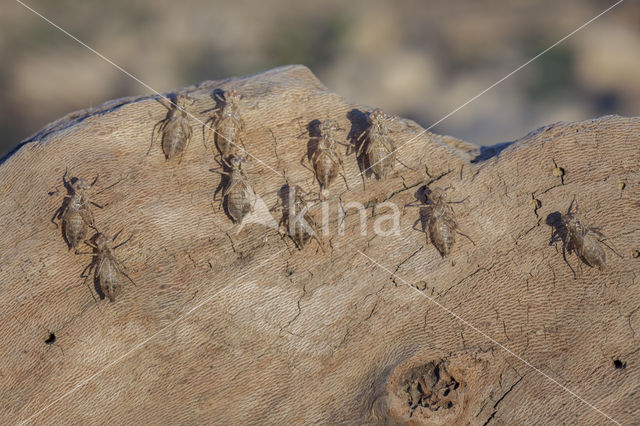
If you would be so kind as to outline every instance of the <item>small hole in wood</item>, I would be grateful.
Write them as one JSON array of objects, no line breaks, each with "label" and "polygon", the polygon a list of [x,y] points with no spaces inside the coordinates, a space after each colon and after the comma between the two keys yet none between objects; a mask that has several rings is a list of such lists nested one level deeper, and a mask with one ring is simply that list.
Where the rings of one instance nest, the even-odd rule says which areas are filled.
[{"label": "small hole in wood", "polygon": [[47,339],[44,342],[49,345],[53,344],[56,340],[56,335],[53,333],[49,333],[49,335]]},{"label": "small hole in wood", "polygon": [[620,360],[619,359],[615,359],[613,362],[615,370],[616,369],[622,369],[626,368],[626,362],[624,363]]}]

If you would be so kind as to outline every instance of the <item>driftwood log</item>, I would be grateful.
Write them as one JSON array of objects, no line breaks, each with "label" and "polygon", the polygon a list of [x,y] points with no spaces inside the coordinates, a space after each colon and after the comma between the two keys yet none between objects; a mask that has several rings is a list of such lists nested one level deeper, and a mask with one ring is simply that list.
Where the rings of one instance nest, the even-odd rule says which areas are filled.
[{"label": "driftwood log", "polygon": [[[362,167],[353,154],[341,150],[349,189],[341,178],[335,179],[329,199],[328,234],[322,236],[324,255],[314,241],[300,251],[268,223],[245,223],[240,233],[220,204],[220,180],[210,140],[203,140],[201,126],[217,103],[214,91],[236,89],[240,94],[252,185],[268,209],[278,204],[280,187],[289,182],[316,194],[319,186],[301,160],[308,152],[310,123],[330,117],[339,124],[341,141],[349,143],[366,128],[366,107],[353,104],[326,89],[305,67],[290,65],[250,77],[203,83],[173,92],[196,99],[190,107],[194,135],[181,163],[166,160],[158,143],[147,156],[153,126],[167,115],[159,96],[121,99],[63,117],[23,143],[0,164],[0,318],[0,423],[72,424],[195,423],[232,424],[380,423],[439,424],[637,424],[640,414],[640,262],[633,253],[640,248],[640,119],[609,116],[583,122],[550,124],[514,142],[480,149],[457,139],[426,132],[409,120],[397,118],[391,130],[399,149],[394,172],[387,180],[359,176]],[[87,287],[81,274],[92,258],[69,251],[60,229],[51,220],[67,192],[61,181],[66,169],[69,177],[100,178],[92,190],[96,228],[111,235],[122,229],[122,239],[132,238],[117,251],[137,286],[126,284],[114,303],[98,298],[94,286]],[[420,209],[411,207],[425,185],[448,189],[461,233],[449,257],[443,259],[420,228]],[[580,220],[606,235],[607,268],[603,271],[587,266],[551,236],[574,198]],[[358,202],[366,207],[366,232],[362,236],[358,211],[348,210],[340,233],[339,203]],[[384,236],[373,228],[390,229],[392,208],[386,201],[399,208],[399,232]],[[310,211],[320,223],[320,205]]]}]

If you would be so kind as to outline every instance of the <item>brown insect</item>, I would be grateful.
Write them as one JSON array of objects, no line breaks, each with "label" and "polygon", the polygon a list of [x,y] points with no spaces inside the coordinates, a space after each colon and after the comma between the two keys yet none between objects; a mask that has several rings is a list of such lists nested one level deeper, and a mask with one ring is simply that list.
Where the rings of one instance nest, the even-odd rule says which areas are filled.
[{"label": "brown insect", "polygon": [[284,185],[280,192],[283,214],[279,225],[286,227],[287,233],[300,251],[311,239],[315,239],[323,253],[325,252],[321,241],[317,236],[315,231],[316,225],[308,211],[312,204],[307,203],[312,200],[305,199],[306,193],[297,185],[294,186]]},{"label": "brown insect", "polygon": [[223,172],[212,170],[227,177],[228,181],[224,187],[223,196],[225,199],[227,210],[234,223],[242,223],[243,218],[249,213],[254,211],[254,207],[257,197],[251,186],[247,172],[245,168],[246,159],[242,156],[232,156],[228,161],[223,159],[222,168],[223,166]]},{"label": "brown insect", "polygon": [[395,161],[395,147],[388,128],[391,117],[379,109],[375,109],[368,116],[369,126],[356,140],[361,141],[366,134],[366,141],[360,144],[357,154],[358,158],[364,153],[368,161],[369,167],[374,173],[378,179],[385,179],[393,169]]},{"label": "brown insect", "polygon": [[348,188],[341,156],[336,152],[335,148],[338,143],[335,139],[335,133],[339,128],[335,122],[331,119],[327,119],[319,125],[320,136],[312,136],[312,139],[317,139],[317,145],[311,156],[311,160],[316,177],[323,193],[327,190],[338,174],[340,168],[342,168],[342,173],[345,184]]},{"label": "brown insect", "polygon": [[170,98],[171,105],[168,108],[167,116],[153,126],[151,142],[147,155],[149,155],[153,145],[154,139],[157,134],[161,136],[161,144],[166,160],[170,160],[178,156],[180,157],[180,163],[192,137],[192,128],[190,124],[187,109],[187,101],[192,104],[196,101],[187,95],[177,95]]},{"label": "brown insect", "polygon": [[596,267],[600,270],[604,270],[606,266],[606,255],[599,243],[606,237],[596,228],[587,227],[581,223],[574,213],[571,212],[574,201],[570,205],[566,214],[562,214],[560,218],[561,224],[563,228],[557,231],[557,235],[563,240],[563,256],[565,247],[570,254],[574,250],[581,261],[592,267]]},{"label": "brown insect", "polygon": [[449,255],[455,243],[456,234],[460,234],[471,241],[475,245],[471,239],[460,231],[452,208],[449,204],[460,203],[464,201],[451,202],[447,201],[446,192],[447,189],[437,188],[430,190],[425,186],[419,192],[418,197],[421,197],[422,207],[420,213],[420,217],[414,224],[414,229],[417,222],[422,222],[423,231],[428,230],[429,237],[432,243],[443,257]]},{"label": "brown insect", "polygon": [[62,220],[62,229],[64,237],[70,249],[78,247],[87,238],[89,227],[94,228],[94,219],[93,214],[90,208],[90,203],[99,208],[104,207],[91,201],[86,192],[91,189],[98,180],[98,175],[90,185],[84,178],[77,178],[66,181],[67,170],[63,177],[63,183],[69,194],[65,196],[63,204],[56,212],[51,220],[57,226],[55,219]]},{"label": "brown insect", "polygon": [[[239,113],[239,104],[240,96],[235,90],[231,89],[225,92],[224,98],[221,97],[219,93],[215,94],[216,99],[225,106],[221,108],[216,108],[211,119],[206,122],[205,126],[210,122],[215,126],[215,143],[224,161],[237,153],[237,141],[241,140],[237,135],[245,129],[245,124]],[[214,130],[210,126],[209,130]]]},{"label": "brown insect", "polygon": [[115,256],[115,250],[128,242],[130,238],[114,247],[113,245],[121,232],[120,230],[112,239],[103,234],[98,232],[93,238],[93,242],[87,241],[85,243],[94,249],[94,252],[81,253],[76,251],[76,254],[93,254],[94,258],[81,275],[85,278],[85,285],[93,273],[94,282],[97,282],[103,294],[112,302],[114,302],[122,287],[124,277],[135,285],[135,283],[128,274],[127,270],[119,259]]}]

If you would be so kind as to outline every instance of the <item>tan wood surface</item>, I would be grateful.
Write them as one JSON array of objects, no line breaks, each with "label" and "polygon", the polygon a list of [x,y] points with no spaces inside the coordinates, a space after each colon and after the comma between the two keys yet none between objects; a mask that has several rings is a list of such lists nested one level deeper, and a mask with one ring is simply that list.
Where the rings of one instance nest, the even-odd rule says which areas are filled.
[{"label": "tan wood surface", "polygon": [[[329,197],[329,234],[323,237],[324,255],[313,241],[301,251],[268,226],[249,222],[240,233],[213,195],[220,182],[210,140],[203,144],[201,124],[215,105],[213,90],[237,89],[246,127],[242,141],[253,157],[248,164],[254,190],[269,208],[278,202],[278,190],[287,182],[317,193],[318,183],[301,162],[309,141],[307,126],[312,120],[334,119],[341,142],[364,130],[367,107],[354,104],[329,91],[304,67],[291,65],[246,78],[204,83],[174,92],[190,94],[197,102],[190,106],[194,135],[182,162],[166,161],[158,143],[147,156],[153,125],[166,116],[166,108],[154,97],[121,99],[65,117],[42,130],[0,165],[0,423],[50,424],[306,424],[310,423],[511,424],[607,424],[607,415],[623,424],[637,424],[640,414],[640,262],[631,252],[640,248],[640,118],[607,117],[575,123],[557,123],[537,130],[501,150],[479,150],[464,141],[427,132],[415,123],[398,118],[392,128],[400,162],[387,180],[361,179],[356,158],[341,147],[349,190],[339,175]],[[122,237],[132,239],[117,251],[137,285],[126,284],[116,301],[95,300],[80,275],[92,257],[71,252],[51,219],[66,193],[61,180],[67,168],[71,177],[100,178],[90,193],[103,208],[93,208],[97,228],[111,235],[123,228]],[[408,206],[424,183],[444,188],[451,185],[450,197],[459,226],[472,241],[459,235],[449,258],[443,259],[415,224],[421,210]],[[562,241],[550,244],[553,220],[566,211],[575,196],[581,221],[600,230],[621,258],[605,247],[608,266],[603,272],[580,263],[574,252],[562,255]],[[359,215],[350,209],[342,236],[338,232],[338,200],[367,205],[367,235],[360,235]],[[377,236],[373,228],[391,209],[377,205],[387,200],[401,209],[398,234]],[[412,410],[411,397],[431,401]],[[564,169],[563,181],[553,174],[554,164]],[[320,222],[320,206],[310,211]],[[45,342],[52,332],[57,338],[51,345]],[[542,203],[535,211],[532,196]]]}]

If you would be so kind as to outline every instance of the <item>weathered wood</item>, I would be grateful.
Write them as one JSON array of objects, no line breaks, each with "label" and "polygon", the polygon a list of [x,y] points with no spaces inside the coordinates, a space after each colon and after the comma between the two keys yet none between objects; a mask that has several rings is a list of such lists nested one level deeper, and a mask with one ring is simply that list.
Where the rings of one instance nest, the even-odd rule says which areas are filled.
[{"label": "weathered wood", "polygon": [[[630,254],[640,246],[640,119],[611,116],[582,122],[552,124],[472,161],[474,147],[453,138],[426,133],[415,123],[399,119],[393,129],[400,162],[386,182],[369,177],[363,188],[355,155],[343,155],[350,191],[339,178],[331,186],[329,235],[324,237],[325,255],[311,242],[301,252],[269,226],[248,222],[240,233],[213,196],[220,183],[211,145],[204,147],[199,123],[192,119],[194,137],[181,163],[167,161],[158,145],[146,156],[154,124],[166,116],[166,108],[153,97],[122,99],[60,119],[36,135],[0,165],[0,279],[0,423],[76,424],[315,423],[593,424],[607,422],[606,417],[503,349],[507,348],[620,423],[629,424],[640,418],[640,342],[640,262]],[[364,131],[366,109],[329,92],[305,67],[291,66],[240,79],[204,83],[174,92],[197,99],[191,112],[203,122],[214,105],[213,90],[234,88],[243,96],[244,144],[255,158],[248,163],[254,189],[269,208],[279,201],[279,191],[286,182],[317,192],[313,174],[299,162],[307,152],[309,122],[330,118],[338,123],[343,141]],[[80,276],[92,257],[70,253],[59,230],[50,220],[66,193],[61,180],[67,167],[71,176],[100,177],[96,191],[119,182],[99,195],[105,207],[94,212],[97,229],[134,237],[118,251],[138,286],[125,285],[116,302],[95,301]],[[420,210],[406,206],[426,180],[440,187],[453,186],[448,199],[467,201],[452,205],[461,230],[473,240],[458,238],[449,258],[442,258],[423,233],[412,229]],[[562,255],[561,243],[551,244],[552,220],[566,211],[575,195],[581,221],[599,228],[622,258],[608,250],[606,271],[579,265],[575,254]],[[374,222],[391,210],[372,207],[385,199],[401,207],[400,230],[396,236],[375,235]],[[359,215],[350,209],[342,236],[338,233],[337,195],[343,202],[356,201],[368,206],[367,235],[360,235]],[[564,184],[552,173],[554,162],[565,169]],[[410,401],[429,401],[429,407],[410,408]],[[52,332],[57,337],[53,345],[45,342]],[[542,203],[534,212],[532,195]],[[320,208],[311,211],[319,224]],[[443,307],[469,323],[463,324]]]}]

